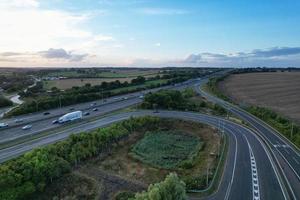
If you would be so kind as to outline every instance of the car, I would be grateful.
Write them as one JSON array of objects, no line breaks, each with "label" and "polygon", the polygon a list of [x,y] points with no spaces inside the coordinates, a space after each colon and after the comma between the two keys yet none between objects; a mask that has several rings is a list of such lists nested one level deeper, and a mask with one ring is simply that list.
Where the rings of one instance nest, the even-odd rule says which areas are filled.
[{"label": "car", "polygon": [[98,111],[98,108],[94,108],[93,111]]},{"label": "car", "polygon": [[4,128],[9,126],[8,125],[7,123],[0,123],[0,128]]},{"label": "car", "polygon": [[51,113],[49,112],[44,112],[43,115],[49,115]]},{"label": "car", "polygon": [[94,102],[90,104],[91,107],[96,105],[98,103]]},{"label": "car", "polygon": [[90,113],[88,112],[84,112],[83,115],[86,116],[90,115]]},{"label": "car", "polygon": [[128,97],[124,97],[121,99],[126,100],[128,99]]},{"label": "car", "polygon": [[143,99],[145,97],[142,95],[138,97],[141,99]]},{"label": "car", "polygon": [[53,119],[52,124],[57,124],[59,122],[56,118],[56,120],[54,120]]},{"label": "car", "polygon": [[17,123],[23,122],[23,119],[15,119],[14,122]]},{"label": "car", "polygon": [[27,130],[32,128],[32,125],[29,124],[24,126],[23,125],[22,130]]}]

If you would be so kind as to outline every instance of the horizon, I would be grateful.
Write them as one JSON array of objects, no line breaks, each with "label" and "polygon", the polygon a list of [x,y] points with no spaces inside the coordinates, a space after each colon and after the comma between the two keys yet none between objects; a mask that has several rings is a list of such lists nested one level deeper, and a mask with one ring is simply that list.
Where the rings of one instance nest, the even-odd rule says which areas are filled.
[{"label": "horizon", "polygon": [[270,2],[266,0],[246,2],[226,1],[202,1],[192,0],[183,2],[167,0],[162,2],[158,0],[100,0],[57,1],[43,0],[1,0],[0,5],[0,24],[1,28],[0,49],[0,68],[84,68],[99,67],[116,68],[127,67],[136,68],[140,67],[151,68],[180,67],[237,68],[260,67],[283,68],[300,68],[300,28],[298,24],[300,20],[300,2],[289,0],[284,2],[277,0]]}]

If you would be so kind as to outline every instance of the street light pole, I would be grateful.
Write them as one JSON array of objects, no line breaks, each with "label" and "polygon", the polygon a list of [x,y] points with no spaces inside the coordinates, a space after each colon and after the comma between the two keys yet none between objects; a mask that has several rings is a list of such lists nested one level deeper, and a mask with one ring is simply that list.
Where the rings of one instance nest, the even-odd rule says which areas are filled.
[{"label": "street light pole", "polygon": [[292,122],[291,135],[291,140],[293,137],[293,122]]},{"label": "street light pole", "polygon": [[206,185],[208,188],[209,175],[209,162],[207,165],[207,174],[206,181]]}]

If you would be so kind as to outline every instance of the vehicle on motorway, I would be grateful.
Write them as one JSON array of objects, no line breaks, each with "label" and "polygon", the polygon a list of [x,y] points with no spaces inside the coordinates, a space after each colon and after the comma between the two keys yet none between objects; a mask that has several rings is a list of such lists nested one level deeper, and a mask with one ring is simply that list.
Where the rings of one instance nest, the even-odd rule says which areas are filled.
[{"label": "vehicle on motorway", "polygon": [[9,126],[8,125],[7,123],[0,123],[0,128],[4,128]]},{"label": "vehicle on motorway", "polygon": [[60,122],[58,120],[54,120],[53,119],[52,124],[56,124]]},{"label": "vehicle on motorway", "polygon": [[63,123],[71,121],[77,120],[82,118],[82,111],[73,111],[75,112],[68,113],[59,118],[58,121],[59,123]]},{"label": "vehicle on motorway", "polygon": [[29,124],[24,126],[23,125],[22,130],[27,130],[32,128],[32,125]]},{"label": "vehicle on motorway", "polygon": [[94,108],[93,111],[98,111],[98,108]]},{"label": "vehicle on motorway", "polygon": [[141,99],[143,99],[145,97],[142,95],[138,97]]},{"label": "vehicle on motorway", "polygon": [[83,115],[86,116],[90,115],[90,113],[88,112],[84,112]]},{"label": "vehicle on motorway", "polygon": [[23,122],[23,119],[15,119],[14,122],[17,123]]},{"label": "vehicle on motorway", "polygon": [[128,99],[128,97],[124,97],[121,99],[126,100]]},{"label": "vehicle on motorway", "polygon": [[49,115],[51,113],[49,112],[44,112],[43,115]]},{"label": "vehicle on motorway", "polygon": [[96,105],[98,103],[94,102],[90,104],[91,107]]}]

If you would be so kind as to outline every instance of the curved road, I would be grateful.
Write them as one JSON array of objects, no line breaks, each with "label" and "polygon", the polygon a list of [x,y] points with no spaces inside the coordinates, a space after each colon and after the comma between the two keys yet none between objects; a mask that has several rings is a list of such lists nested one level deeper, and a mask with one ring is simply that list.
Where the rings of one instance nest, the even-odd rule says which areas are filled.
[{"label": "curved road", "polygon": [[202,90],[201,91],[201,86],[207,82],[207,79],[204,79],[195,85],[194,89],[201,95],[210,101],[218,104],[222,106],[230,112],[246,122],[252,127],[256,134],[262,138],[267,145],[270,153],[272,154],[274,162],[275,162],[280,166],[278,170],[282,174],[282,178],[284,181],[289,194],[290,199],[300,199],[300,156],[299,149],[296,147],[285,138],[281,134],[261,120],[242,109],[234,105],[209,94]]},{"label": "curved road", "polygon": [[264,199],[268,200],[281,199],[285,199],[285,195],[281,186],[278,175],[270,156],[263,143],[256,135],[253,131],[240,125],[222,118],[197,113],[173,111],[161,111],[158,113],[154,113],[150,111],[140,111],[136,112],[123,113],[114,115],[80,125],[51,135],[18,145],[6,149],[0,150],[0,161],[2,162],[22,154],[34,148],[56,142],[67,138],[70,134],[74,134],[95,129],[99,127],[107,126],[112,123],[134,117],[148,115],[171,118],[177,118],[205,123],[217,128],[222,127],[225,132],[229,137],[229,145],[228,158],[225,164],[224,174],[218,190],[212,195],[205,199],[219,199],[242,200]]}]

